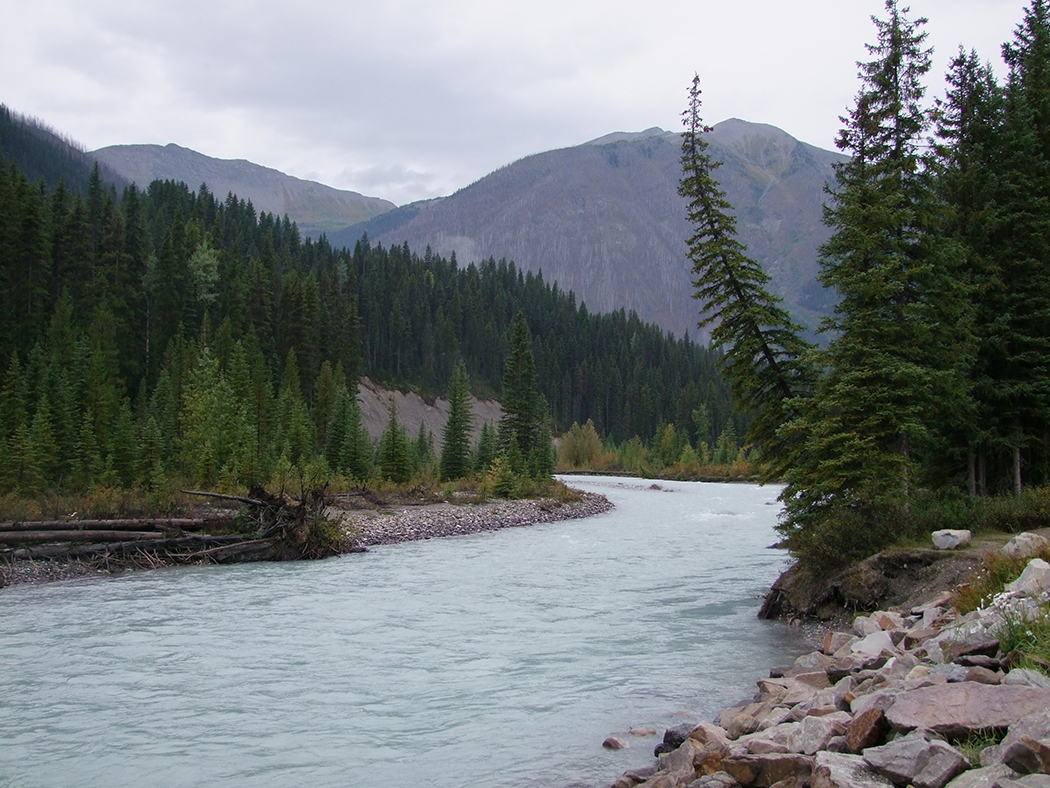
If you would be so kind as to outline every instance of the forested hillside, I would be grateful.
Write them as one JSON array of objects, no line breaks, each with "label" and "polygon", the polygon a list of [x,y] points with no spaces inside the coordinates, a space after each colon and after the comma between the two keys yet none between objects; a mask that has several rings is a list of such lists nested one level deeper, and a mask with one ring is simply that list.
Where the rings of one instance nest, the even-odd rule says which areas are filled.
[{"label": "forested hillside", "polygon": [[[352,251],[301,238],[293,222],[255,211],[249,202],[170,182],[153,182],[144,193],[128,186],[119,197],[94,171],[84,199],[60,184],[53,190],[32,181],[15,165],[0,168],[0,348],[6,371],[0,399],[0,460],[4,489],[146,483],[173,474],[205,484],[266,479],[276,463],[321,455],[341,391],[364,373],[386,383],[436,393],[446,388],[461,358],[478,393],[499,395],[513,318],[523,310],[532,336],[538,382],[557,426],[592,418],[603,433],[621,441],[636,434],[647,440],[666,422],[677,422],[679,431],[713,444],[724,428],[743,434],[742,416],[731,416],[725,389],[715,375],[716,355],[688,341],[674,340],[630,314],[591,315],[560,289],[501,260],[460,268],[453,259],[360,241]],[[697,422],[709,434],[695,436]]]},{"label": "forested hillside", "polygon": [[[31,181],[43,180],[49,188],[55,188],[61,179],[66,188],[85,196],[95,161],[79,144],[37,120],[20,115],[0,103],[0,155],[11,161],[16,161]],[[101,175],[105,181],[123,188],[128,182],[112,170],[101,164]]]}]

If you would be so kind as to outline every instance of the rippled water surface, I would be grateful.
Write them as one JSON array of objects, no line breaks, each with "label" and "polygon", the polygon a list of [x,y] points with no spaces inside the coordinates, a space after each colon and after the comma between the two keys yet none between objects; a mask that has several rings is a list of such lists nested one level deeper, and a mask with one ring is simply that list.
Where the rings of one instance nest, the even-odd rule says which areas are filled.
[{"label": "rippled water surface", "polygon": [[[662,727],[703,718],[753,690],[755,680],[802,649],[796,631],[755,618],[762,594],[784,566],[785,555],[770,548],[777,510],[774,487],[666,482],[574,477],[571,484],[608,495],[618,509],[597,517],[472,536],[375,548],[369,553],[316,562],[187,568],[0,591],[0,784],[13,787],[226,786],[605,786],[626,768],[650,763],[653,740],[627,737],[631,726]],[[633,740],[629,750],[606,752],[599,744],[611,733]]]}]

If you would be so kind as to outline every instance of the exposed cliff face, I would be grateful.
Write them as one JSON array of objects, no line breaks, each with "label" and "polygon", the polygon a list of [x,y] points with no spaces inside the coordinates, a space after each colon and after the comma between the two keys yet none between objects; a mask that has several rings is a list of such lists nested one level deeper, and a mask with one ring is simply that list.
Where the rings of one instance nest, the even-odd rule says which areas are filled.
[{"label": "exposed cliff face", "polygon": [[[430,248],[446,256],[455,251],[458,262],[504,257],[571,290],[593,311],[635,309],[644,320],[654,321],[681,336],[688,330],[695,337],[699,308],[691,297],[693,289],[685,242],[691,231],[685,217],[685,202],[677,193],[680,171],[679,135],[654,128],[637,134],[613,134],[579,146],[533,155],[500,169],[447,198],[422,205],[395,226],[365,225],[332,238],[350,244],[364,230],[386,245],[407,242],[411,248]],[[800,320],[812,328],[833,302],[816,280],[817,248],[829,235],[821,221],[825,184],[833,179],[832,164],[844,157],[800,142],[772,126],[731,120],[718,124],[709,136],[712,156],[725,164],[715,172],[735,209],[741,240],[772,277],[772,288]]]},{"label": "exposed cliff face", "polygon": [[165,145],[111,145],[90,154],[144,190],[154,179],[171,179],[183,181],[194,191],[203,183],[220,199],[231,192],[242,199],[251,201],[256,210],[281,215],[288,214],[307,236],[334,231],[372,218],[393,209],[395,205],[387,200],[364,196],[355,192],[339,190],[317,183],[292,177],[278,171],[243,160],[226,160],[213,158],[173,144]]}]

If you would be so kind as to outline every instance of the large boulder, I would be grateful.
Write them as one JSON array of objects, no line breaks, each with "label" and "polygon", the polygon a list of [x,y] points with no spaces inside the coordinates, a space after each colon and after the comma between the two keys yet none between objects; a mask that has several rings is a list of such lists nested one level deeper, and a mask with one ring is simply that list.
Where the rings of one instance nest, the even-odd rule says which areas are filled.
[{"label": "large boulder", "polygon": [[817,754],[811,784],[813,788],[892,788],[892,783],[884,777],[874,772],[861,756],[824,751]]},{"label": "large boulder", "polygon": [[1033,556],[1050,547],[1050,541],[1043,536],[1032,532],[1025,532],[1016,535],[1002,548],[1001,552],[1008,557],[1017,558],[1024,558]]},{"label": "large boulder", "polygon": [[899,786],[913,785],[917,788],[943,788],[951,780],[969,767],[969,763],[959,752],[942,740],[932,739],[923,732],[916,732],[882,746],[869,748],[864,751],[863,758],[874,770]]},{"label": "large boulder", "polygon": [[805,755],[770,753],[768,754],[750,754],[725,758],[722,762],[722,768],[743,786],[755,786],[755,788],[769,788],[782,780],[793,777],[802,782],[810,782],[813,766],[813,758]]},{"label": "large boulder", "polygon": [[827,715],[819,716],[810,716],[803,719],[793,732],[788,747],[791,751],[808,755],[815,755],[818,751],[826,749],[833,737],[844,735],[852,716],[845,712],[836,712]]},{"label": "large boulder", "polygon": [[1000,780],[1017,778],[1018,774],[1003,764],[997,764],[992,766],[969,770],[963,773],[948,783],[947,788],[993,788]]},{"label": "large boulder", "polygon": [[1006,728],[1027,715],[1046,710],[1050,705],[1050,690],[1016,685],[990,685],[964,681],[958,683],[927,687],[899,693],[886,711],[886,719],[893,728],[902,731],[924,728],[949,738],[961,738],[981,729]]},{"label": "large boulder", "polygon": [[944,529],[942,530],[934,531],[931,535],[933,543],[935,548],[941,550],[948,550],[969,544],[973,535],[970,530],[952,529]]},{"label": "large boulder", "polygon": [[1006,586],[1005,591],[1022,596],[1034,596],[1050,590],[1050,564],[1041,559],[1032,559],[1018,578]]}]

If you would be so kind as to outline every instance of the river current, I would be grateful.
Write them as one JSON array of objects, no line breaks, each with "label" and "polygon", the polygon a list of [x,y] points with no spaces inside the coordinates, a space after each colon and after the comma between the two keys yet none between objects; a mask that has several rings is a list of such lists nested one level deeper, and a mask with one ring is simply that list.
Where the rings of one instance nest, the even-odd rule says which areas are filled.
[{"label": "river current", "polygon": [[[747,485],[659,482],[601,477],[569,477],[569,484],[605,494],[618,508],[596,517],[468,536],[372,548],[370,552],[316,562],[169,569],[94,580],[0,590],[0,784],[12,788],[190,786],[270,788],[373,785],[445,788],[608,786],[624,769],[650,764],[656,739],[628,736],[632,726],[666,727],[710,718],[718,709],[755,691],[754,681],[804,650],[799,631],[755,618],[763,593],[785,566],[786,555],[773,549],[778,488]],[[626,751],[603,751],[601,740],[614,733],[632,743]]]}]

